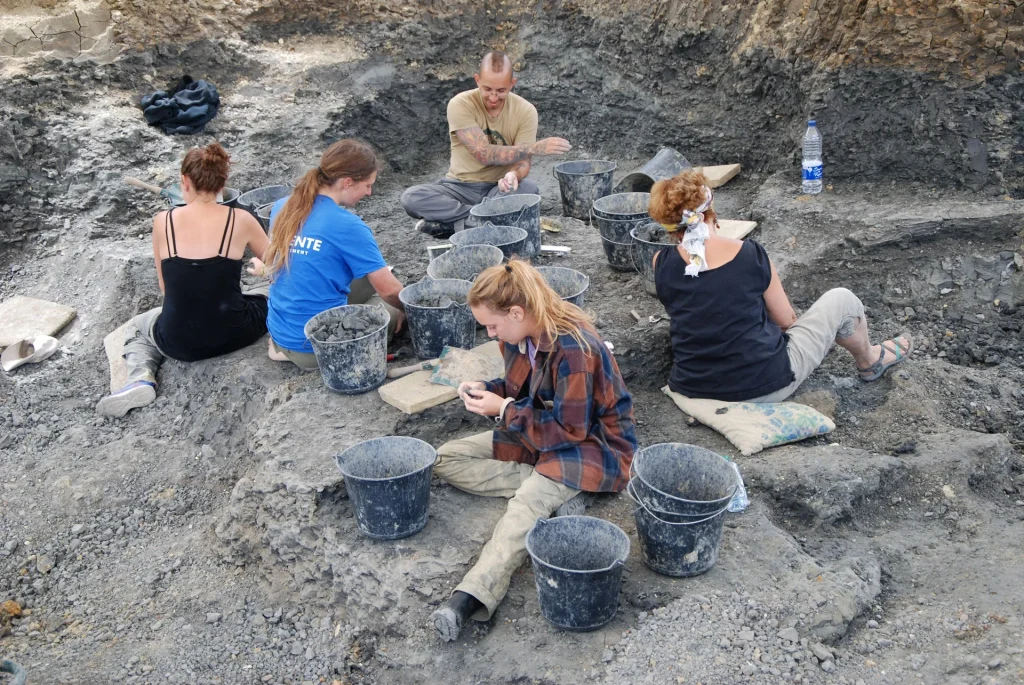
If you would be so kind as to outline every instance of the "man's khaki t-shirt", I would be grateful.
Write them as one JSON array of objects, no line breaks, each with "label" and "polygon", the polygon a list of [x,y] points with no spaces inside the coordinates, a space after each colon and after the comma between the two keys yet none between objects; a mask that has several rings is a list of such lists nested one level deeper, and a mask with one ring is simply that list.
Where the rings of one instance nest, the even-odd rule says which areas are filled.
[{"label": "man's khaki t-shirt", "polygon": [[448,177],[465,182],[485,182],[496,183],[511,169],[511,165],[483,166],[457,137],[457,131],[479,126],[492,145],[515,145],[536,142],[538,119],[536,108],[523,98],[514,93],[509,93],[501,113],[496,119],[487,114],[479,89],[473,89],[456,95],[448,103],[447,116],[451,141],[451,159]]}]

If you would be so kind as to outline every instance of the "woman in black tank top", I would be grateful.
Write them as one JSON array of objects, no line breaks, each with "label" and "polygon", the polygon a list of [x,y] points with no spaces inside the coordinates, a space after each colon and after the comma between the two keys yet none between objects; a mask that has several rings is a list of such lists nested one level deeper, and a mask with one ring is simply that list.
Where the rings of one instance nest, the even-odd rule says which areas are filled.
[{"label": "woman in black tank top", "polygon": [[247,246],[259,257],[263,256],[269,241],[256,219],[246,212],[220,205],[215,200],[227,182],[229,156],[217,142],[206,147],[190,150],[181,167],[181,183],[186,205],[158,214],[153,221],[153,247],[159,285],[164,297],[163,306],[136,316],[127,331],[124,352],[128,373],[126,387],[102,399],[96,407],[101,414],[119,417],[156,399],[156,373],[165,356],[184,361],[196,361],[232,352],[255,342],[266,333],[266,286],[243,294],[241,287],[242,257]]},{"label": "woman in black tank top", "polygon": [[853,293],[843,287],[828,291],[799,318],[791,306],[775,268],[763,247],[753,240],[741,241],[718,236],[712,193],[703,174],[691,169],[670,180],[657,182],[651,192],[650,213],[680,244],[661,250],[654,258],[656,293],[669,314],[673,361],[669,384],[671,391],[690,397],[732,401],[779,402],[790,396],[822,361],[835,342],[853,354],[861,380],[874,381],[909,355],[913,343],[906,335],[871,346],[863,305]]}]

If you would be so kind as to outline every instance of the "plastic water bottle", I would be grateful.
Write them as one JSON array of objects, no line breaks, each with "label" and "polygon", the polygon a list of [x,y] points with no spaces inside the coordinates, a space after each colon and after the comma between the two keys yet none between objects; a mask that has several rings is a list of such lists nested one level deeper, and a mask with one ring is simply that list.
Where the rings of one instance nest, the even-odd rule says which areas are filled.
[{"label": "plastic water bottle", "polygon": [[802,143],[803,149],[802,174],[802,191],[806,194],[817,194],[821,192],[823,184],[822,179],[823,166],[822,161],[822,138],[816,126],[816,121],[812,118],[808,123],[808,127],[804,135]]}]

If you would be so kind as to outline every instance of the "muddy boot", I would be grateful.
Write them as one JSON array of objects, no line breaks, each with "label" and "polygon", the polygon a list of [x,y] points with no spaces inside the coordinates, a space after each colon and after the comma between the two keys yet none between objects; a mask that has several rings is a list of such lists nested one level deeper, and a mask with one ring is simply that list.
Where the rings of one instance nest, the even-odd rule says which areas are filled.
[{"label": "muddy boot", "polygon": [[445,606],[431,614],[434,629],[440,639],[446,642],[457,639],[462,628],[473,614],[483,607],[482,603],[473,596],[461,591],[456,591]]},{"label": "muddy boot", "polygon": [[595,497],[593,493],[581,492],[570,500],[560,505],[552,515],[552,517],[582,515],[585,513],[587,507],[592,505]]},{"label": "muddy boot", "polygon": [[464,223],[462,220],[455,222],[437,222],[424,220],[420,219],[414,227],[418,231],[439,239],[446,239],[455,233],[464,229]]}]

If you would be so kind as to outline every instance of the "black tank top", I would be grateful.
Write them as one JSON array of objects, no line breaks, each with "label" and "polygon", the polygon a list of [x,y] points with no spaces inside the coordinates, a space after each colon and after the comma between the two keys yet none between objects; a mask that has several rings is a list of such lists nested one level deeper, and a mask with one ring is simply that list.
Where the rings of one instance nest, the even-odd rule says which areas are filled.
[{"label": "black tank top", "polygon": [[655,280],[657,295],[669,314],[673,361],[669,385],[672,390],[688,397],[733,401],[754,399],[785,387],[794,381],[787,350],[788,339],[769,317],[763,295],[771,281],[770,261],[763,247],[752,240],[746,240],[734,259],[720,267],[701,272],[697,278],[685,275],[685,262],[675,246],[661,250],[656,257]]},{"label": "black tank top", "polygon": [[177,255],[172,210],[168,211],[165,229],[169,257],[161,261],[165,290],[163,308],[155,327],[154,336],[156,344],[165,355],[181,361],[195,361],[222,355],[252,344],[266,333],[267,299],[262,296],[246,296],[241,293],[240,279],[243,262],[226,257],[230,248],[234,225],[234,209],[230,208],[217,256],[199,259],[183,258]]}]

